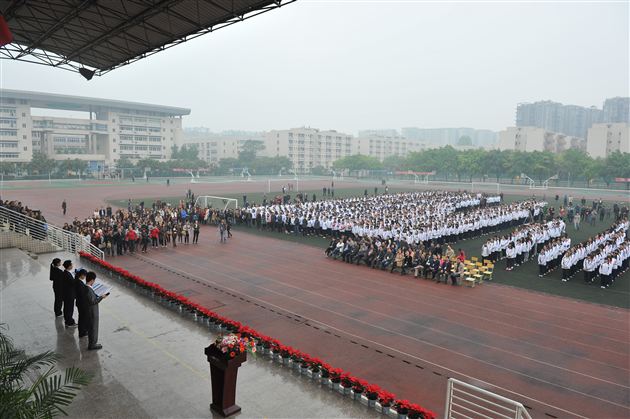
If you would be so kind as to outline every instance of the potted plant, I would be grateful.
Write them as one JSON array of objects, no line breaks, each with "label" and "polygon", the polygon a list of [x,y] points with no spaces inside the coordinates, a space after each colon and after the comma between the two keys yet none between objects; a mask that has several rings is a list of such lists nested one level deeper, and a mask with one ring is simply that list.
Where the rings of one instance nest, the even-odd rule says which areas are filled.
[{"label": "potted plant", "polygon": [[330,378],[330,368],[326,366],[322,366],[321,369],[321,373],[320,377],[321,383],[322,384],[329,387],[330,389],[332,386],[332,382]]},{"label": "potted plant", "polygon": [[431,411],[427,410],[420,406],[416,404],[410,404],[408,408],[408,412],[407,417],[410,419],[434,419],[436,418],[435,414]]},{"label": "potted plant", "polygon": [[247,358],[247,352],[256,352],[254,340],[235,334],[224,335],[217,337],[216,341],[204,349],[211,369],[212,400],[211,409],[225,417],[239,412],[241,408],[235,404],[236,386],[238,368]]},{"label": "potted plant", "polygon": [[378,394],[380,390],[379,386],[373,385],[367,385],[364,389],[363,393],[361,396],[361,402],[365,404],[366,406],[370,407],[374,407],[378,398]]},{"label": "potted plant", "polygon": [[375,405],[376,410],[386,415],[388,415],[391,409],[392,404],[394,399],[394,395],[392,393],[382,390],[378,394],[378,401]]},{"label": "potted plant", "polygon": [[12,338],[3,332],[7,328],[5,324],[0,324],[0,374],[2,381],[0,416],[8,418],[25,418],[38,417],[47,418],[66,413],[64,408],[70,405],[82,387],[87,386],[91,380],[92,375],[78,368],[72,367],[65,369],[62,373],[58,371],[56,365],[61,355],[48,351],[38,354],[27,355],[24,350],[15,347]]},{"label": "potted plant", "polygon": [[364,392],[366,385],[367,387],[367,383],[363,380],[359,379],[355,379],[353,383],[352,384],[352,395],[354,400],[360,400]]},{"label": "potted plant", "polygon": [[345,373],[343,374],[342,374],[340,383],[341,385],[341,390],[342,394],[346,395],[350,395],[351,393],[352,388],[354,380],[349,374]]},{"label": "potted plant", "polygon": [[406,419],[410,409],[411,403],[407,400],[397,400],[394,405],[394,409],[397,413],[397,419]]},{"label": "potted plant", "polygon": [[344,372],[340,369],[334,368],[330,368],[329,371],[331,386],[331,388],[336,390],[340,392],[343,392],[343,390],[340,383],[341,383],[341,374]]}]

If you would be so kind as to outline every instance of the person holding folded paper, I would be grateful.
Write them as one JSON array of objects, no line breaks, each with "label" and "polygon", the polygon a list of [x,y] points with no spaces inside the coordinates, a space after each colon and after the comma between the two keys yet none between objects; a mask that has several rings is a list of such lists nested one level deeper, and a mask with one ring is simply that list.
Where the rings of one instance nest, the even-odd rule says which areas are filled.
[{"label": "person holding folded paper", "polygon": [[101,301],[109,295],[109,292],[98,296],[93,287],[95,286],[96,275],[94,271],[89,271],[86,276],[87,294],[86,292],[88,310],[87,308],[89,325],[88,330],[88,350],[98,350],[102,348],[102,345],[98,343],[99,310],[98,305]]}]

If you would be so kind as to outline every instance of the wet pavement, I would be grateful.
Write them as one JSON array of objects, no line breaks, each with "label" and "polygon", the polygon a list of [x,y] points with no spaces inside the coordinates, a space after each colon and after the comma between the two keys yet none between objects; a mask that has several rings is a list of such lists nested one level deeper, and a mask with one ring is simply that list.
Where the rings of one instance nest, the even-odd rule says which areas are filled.
[{"label": "wet pavement", "polygon": [[[104,277],[103,281],[114,286],[112,293],[100,306],[100,342],[104,345],[101,351],[87,351],[87,338],[79,339],[77,329],[65,329],[62,318],[54,317],[52,287],[48,277],[49,264],[53,257],[77,259],[67,254],[46,254],[34,260],[18,249],[0,249],[0,323],[6,323],[17,347],[25,348],[29,354],[51,349],[63,355],[59,369],[75,366],[91,372],[94,376],[91,384],[80,392],[68,410],[71,418],[126,418],[159,417],[177,418],[212,417],[209,407],[211,401],[209,369],[203,350],[215,336],[205,327],[153,301],[149,298]],[[250,355],[248,361],[240,368],[237,389],[237,402],[243,411],[233,417],[279,417],[286,418],[327,417],[383,417],[377,412],[334,392],[263,356]]]}]

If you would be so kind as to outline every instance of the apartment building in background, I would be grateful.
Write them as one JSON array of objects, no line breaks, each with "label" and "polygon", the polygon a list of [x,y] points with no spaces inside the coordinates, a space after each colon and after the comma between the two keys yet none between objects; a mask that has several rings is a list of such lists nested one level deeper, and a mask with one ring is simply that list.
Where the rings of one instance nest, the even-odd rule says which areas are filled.
[{"label": "apartment building in background", "polygon": [[293,165],[292,169],[300,173],[308,173],[315,167],[331,168],[334,161],[354,154],[353,142],[354,138],[352,135],[330,130],[322,130],[306,127],[283,130],[273,130],[266,133],[264,138],[265,150],[260,154],[270,157],[285,156],[289,158]]},{"label": "apartment building in background", "polygon": [[384,136],[371,132],[361,132],[367,136],[355,137],[351,135],[333,130],[322,130],[306,127],[284,130],[273,130],[266,133],[264,142],[265,150],[262,154],[270,157],[285,156],[291,160],[294,169],[299,173],[308,173],[316,167],[330,169],[336,160],[353,155],[360,154],[377,158],[381,162],[386,158],[392,156],[405,156],[410,152],[425,149],[424,141],[410,140],[400,136]]},{"label": "apartment building in background", "polygon": [[466,136],[471,138],[473,146],[480,147],[491,147],[495,146],[498,140],[497,133],[493,131],[484,129],[477,129],[464,127],[456,128],[428,128],[406,127],[401,130],[402,136],[410,140],[414,140],[423,142],[429,147],[439,147],[449,145],[456,146],[460,138]]},{"label": "apartment building in background", "polygon": [[538,127],[509,127],[504,130],[499,132],[499,141],[498,146],[499,150],[511,150],[527,152],[540,151],[546,151],[554,153],[559,153],[571,149],[576,149],[586,151],[586,140],[582,138],[559,133],[555,133]]},{"label": "apartment building in background", "polygon": [[[249,141],[255,141],[264,142],[265,136],[263,132],[245,131],[238,131],[234,130],[218,132],[213,132],[209,129],[204,127],[189,127],[184,129],[184,134],[183,145],[188,146],[195,146],[198,150],[198,158],[216,166],[221,159],[232,158],[237,158],[242,148],[243,144]],[[258,154],[263,155],[263,153]]]},{"label": "apartment building in background", "polygon": [[596,158],[604,158],[617,151],[624,153],[630,153],[630,124],[626,123],[603,123],[594,125],[588,130],[587,143],[587,151],[590,156]]},{"label": "apartment building in background", "polygon": [[428,147],[423,141],[417,140],[412,140],[399,136],[367,135],[369,136],[359,137],[353,142],[354,148],[353,154],[361,154],[377,158],[381,163],[387,158],[393,156],[399,156],[403,157],[412,152],[420,151]]},{"label": "apartment building in background", "polygon": [[[0,89],[0,159],[10,162],[27,162],[31,160],[33,152],[41,152],[55,160],[78,159],[88,161],[88,170],[99,171],[116,166],[119,159],[126,158],[136,161],[145,158],[166,160],[170,158],[173,145],[181,145],[183,140],[182,116],[190,114],[190,109],[123,101],[46,93]],[[85,117],[66,117],[33,115],[34,108],[45,114],[46,110],[63,111],[72,111],[73,115],[78,113]]]}]

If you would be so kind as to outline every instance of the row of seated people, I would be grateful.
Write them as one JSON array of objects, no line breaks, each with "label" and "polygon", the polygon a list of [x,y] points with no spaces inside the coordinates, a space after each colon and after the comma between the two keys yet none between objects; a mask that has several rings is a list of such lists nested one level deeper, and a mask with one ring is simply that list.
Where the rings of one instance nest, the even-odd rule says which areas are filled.
[{"label": "row of seated people", "polygon": [[466,258],[464,253],[460,248],[457,257],[450,244],[443,248],[441,244],[436,242],[427,246],[423,244],[411,245],[405,242],[397,242],[393,240],[380,241],[369,238],[362,238],[344,237],[332,240],[324,253],[329,257],[358,265],[363,264],[374,269],[388,270],[392,273],[397,270],[402,276],[412,272],[415,277],[427,278],[437,281],[446,283],[450,281],[453,285],[458,285],[466,272],[465,262]]}]

